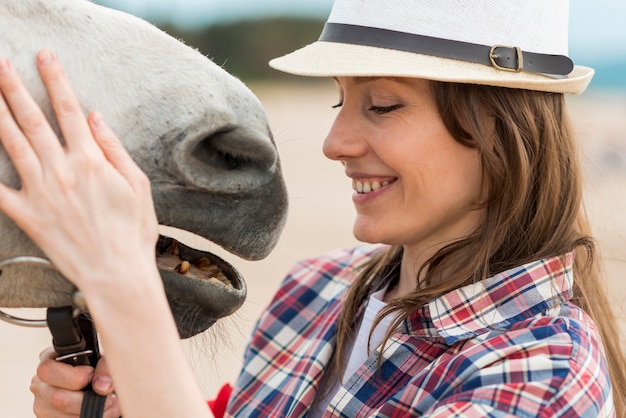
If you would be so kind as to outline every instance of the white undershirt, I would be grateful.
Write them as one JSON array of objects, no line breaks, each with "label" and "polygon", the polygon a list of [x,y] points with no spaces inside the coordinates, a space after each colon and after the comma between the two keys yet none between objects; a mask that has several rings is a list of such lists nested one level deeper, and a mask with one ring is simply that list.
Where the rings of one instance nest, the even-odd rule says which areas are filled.
[{"label": "white undershirt", "polygon": [[[342,377],[342,382],[347,382],[350,378],[369,357],[368,348],[368,340],[373,323],[377,315],[387,304],[382,300],[384,296],[386,288],[370,295],[362,320],[353,343],[348,345],[345,350],[347,363],[347,366]],[[339,380],[335,378],[333,389],[318,403],[316,408],[312,409],[307,417],[314,418],[321,418],[332,399],[340,389],[340,385]],[[385,316],[375,329],[372,334],[370,347],[374,350],[381,344],[389,326],[393,320],[393,316]]]}]

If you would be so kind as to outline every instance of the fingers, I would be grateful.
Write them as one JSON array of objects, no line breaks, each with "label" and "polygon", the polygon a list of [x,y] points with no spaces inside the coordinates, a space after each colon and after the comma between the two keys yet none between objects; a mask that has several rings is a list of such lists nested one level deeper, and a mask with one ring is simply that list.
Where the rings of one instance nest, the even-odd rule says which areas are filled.
[{"label": "fingers", "polygon": [[[72,391],[46,384],[36,376],[32,379],[30,389],[34,396],[33,407],[33,411],[38,418],[53,417],[57,418],[62,417],[67,417],[78,418],[81,412],[84,395],[84,391]],[[121,408],[120,408],[118,399],[114,394],[108,396],[105,402],[103,418],[117,418],[121,416]]]},{"label": "fingers", "polygon": [[103,418],[118,418],[122,415],[117,396],[115,395],[114,390],[113,382],[107,366],[106,360],[103,356],[97,364],[93,374],[92,384],[92,388],[97,394],[107,397],[105,405],[105,413]]},{"label": "fingers", "polygon": [[60,64],[56,56],[50,50],[42,50],[37,55],[38,68],[43,82],[51,99],[55,114],[67,145],[70,149],[78,147],[87,149],[91,148],[94,149],[92,142],[86,139],[91,137],[91,133],[85,119],[86,119],[81,106],[72,89],[63,69]]},{"label": "fingers", "polygon": [[39,379],[50,385],[61,388],[74,391],[78,391],[84,388],[91,382],[94,370],[91,366],[78,366],[74,367],[68,364],[56,361],[48,352],[45,356],[42,356],[36,372]]},{"label": "fingers", "polygon": [[92,386],[95,392],[100,395],[108,395],[112,394],[114,389],[113,384],[112,378],[111,378],[105,358],[101,358],[98,363],[94,371],[93,377]]},{"label": "fingers", "polygon": [[45,383],[35,376],[31,382],[30,389],[34,396],[33,407],[33,411],[37,417],[59,417],[78,417],[81,409],[82,401],[84,395],[82,391],[72,391],[52,386]]},{"label": "fingers", "polygon": [[142,181],[145,175],[136,164],[114,132],[108,126],[104,121],[102,115],[98,112],[94,112],[89,115],[88,120],[92,134],[105,157],[122,176],[128,180],[135,189],[138,181]]},{"label": "fingers", "polygon": [[22,206],[19,197],[16,192],[16,191],[5,185],[0,182],[0,211],[6,214],[13,219],[15,216],[15,214],[19,212]]},{"label": "fingers", "polygon": [[[23,87],[12,65],[6,58],[0,57],[0,142],[11,159],[18,174],[23,179],[28,178],[32,183],[41,177],[41,165],[29,142],[16,122],[6,100],[21,102],[25,101]],[[0,210],[13,218],[15,214],[20,213],[23,209],[18,193],[13,189],[0,183]],[[33,113],[32,107],[26,119],[31,120],[36,124],[40,124],[43,115],[37,113],[38,106]],[[38,129],[30,128],[36,131]]]},{"label": "fingers", "polygon": [[[24,170],[37,167],[34,161],[35,155],[45,155],[45,161],[54,161],[63,155],[62,148],[56,136],[52,130],[45,116],[24,85],[11,63],[5,58],[1,58],[0,71],[0,90],[4,99],[2,112],[3,116],[1,133],[3,142],[9,152],[19,159],[15,163],[20,176],[30,174]],[[17,168],[17,163],[24,161],[21,166]]]},{"label": "fingers", "polygon": [[[0,100],[0,120],[0,138],[22,179],[31,179],[40,177],[41,171],[48,167],[59,166],[58,161],[65,153],[40,108],[27,91],[11,63],[6,58],[0,57]],[[99,113],[92,113],[87,123],[81,107],[56,56],[48,50],[42,50],[36,55],[40,75],[49,95],[60,127],[69,150],[77,150],[82,154],[94,152],[99,148],[110,163],[127,179],[143,181],[143,174],[131,158],[119,139],[103,121]],[[91,138],[95,138],[97,146]]]},{"label": "fingers", "polygon": [[[84,366],[73,367],[64,363],[55,361],[57,354],[51,346],[40,353],[40,363],[37,369],[37,374],[32,378],[30,389],[34,396],[33,409],[37,417],[79,417],[84,394],[82,390],[90,381],[95,391],[100,394],[107,397],[105,404],[105,413],[104,418],[116,418],[120,416],[121,412],[118,400],[114,394],[106,363],[103,357],[98,364],[96,370],[90,367]],[[107,391],[99,390],[96,386],[96,381],[105,382],[109,381]]]},{"label": "fingers", "polygon": [[[44,128],[41,121],[45,119],[36,105],[34,110],[28,100],[29,96],[25,91],[14,68],[8,59],[0,56],[0,140],[7,153],[13,162],[17,171],[21,178],[30,177],[39,171],[39,161],[30,144],[28,139],[17,124],[11,109],[24,102],[28,110],[19,113],[23,121],[28,119],[31,130],[36,131]],[[39,125],[38,129],[31,125]]]},{"label": "fingers", "polygon": [[40,353],[40,363],[37,369],[37,374],[32,378],[30,388],[34,396],[33,411],[37,417],[57,417],[61,416],[74,417],[79,416],[83,397],[82,389],[90,382],[93,372],[93,368],[84,366],[75,367],[53,360],[57,355],[51,347]]}]

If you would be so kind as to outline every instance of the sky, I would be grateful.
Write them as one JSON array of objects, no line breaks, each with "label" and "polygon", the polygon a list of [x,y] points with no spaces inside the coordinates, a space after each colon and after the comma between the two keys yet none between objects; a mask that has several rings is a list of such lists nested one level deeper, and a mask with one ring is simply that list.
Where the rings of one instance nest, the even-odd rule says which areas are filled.
[{"label": "sky", "polygon": [[[134,14],[154,22],[169,21],[178,25],[193,25],[268,16],[287,15],[302,15],[326,18],[332,6],[333,0],[159,0],[99,0],[100,3]],[[570,55],[575,61],[614,60],[626,61],[626,0],[570,0]],[[527,0],[531,1],[548,1],[546,0]]]}]

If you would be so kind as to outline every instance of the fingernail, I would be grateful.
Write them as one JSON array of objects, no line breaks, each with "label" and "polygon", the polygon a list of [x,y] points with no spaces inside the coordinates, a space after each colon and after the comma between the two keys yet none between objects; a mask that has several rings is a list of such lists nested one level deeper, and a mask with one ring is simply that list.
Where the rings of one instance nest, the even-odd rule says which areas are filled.
[{"label": "fingernail", "polygon": [[103,121],[103,119],[102,114],[96,111],[94,111],[92,115],[91,120],[93,124],[93,126],[98,127],[102,125]]},{"label": "fingernail", "polygon": [[108,376],[100,376],[98,377],[97,377],[93,384],[94,388],[98,389],[100,391],[107,391],[111,388],[112,384],[112,379]]},{"label": "fingernail", "polygon": [[43,50],[39,52],[38,57],[37,55],[40,64],[44,65],[48,64],[53,61],[53,56],[51,52],[47,50]]},{"label": "fingernail", "polygon": [[9,68],[9,62],[7,58],[1,57],[0,58],[0,74],[3,74],[7,72]]},{"label": "fingernail", "polygon": [[110,393],[106,398],[105,406],[105,410],[107,410],[113,406],[116,402],[117,397],[115,393]]}]

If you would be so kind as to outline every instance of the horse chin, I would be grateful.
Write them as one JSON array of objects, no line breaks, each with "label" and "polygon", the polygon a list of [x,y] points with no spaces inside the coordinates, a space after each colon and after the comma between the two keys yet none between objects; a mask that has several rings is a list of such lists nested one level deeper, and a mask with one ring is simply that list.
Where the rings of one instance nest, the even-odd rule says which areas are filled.
[{"label": "horse chin", "polygon": [[206,330],[214,324],[218,319],[230,315],[240,308],[245,300],[247,292],[245,281],[241,275],[231,264],[214,254],[189,247],[172,238],[161,235],[156,248],[157,262],[171,309],[181,338],[189,338]]}]

